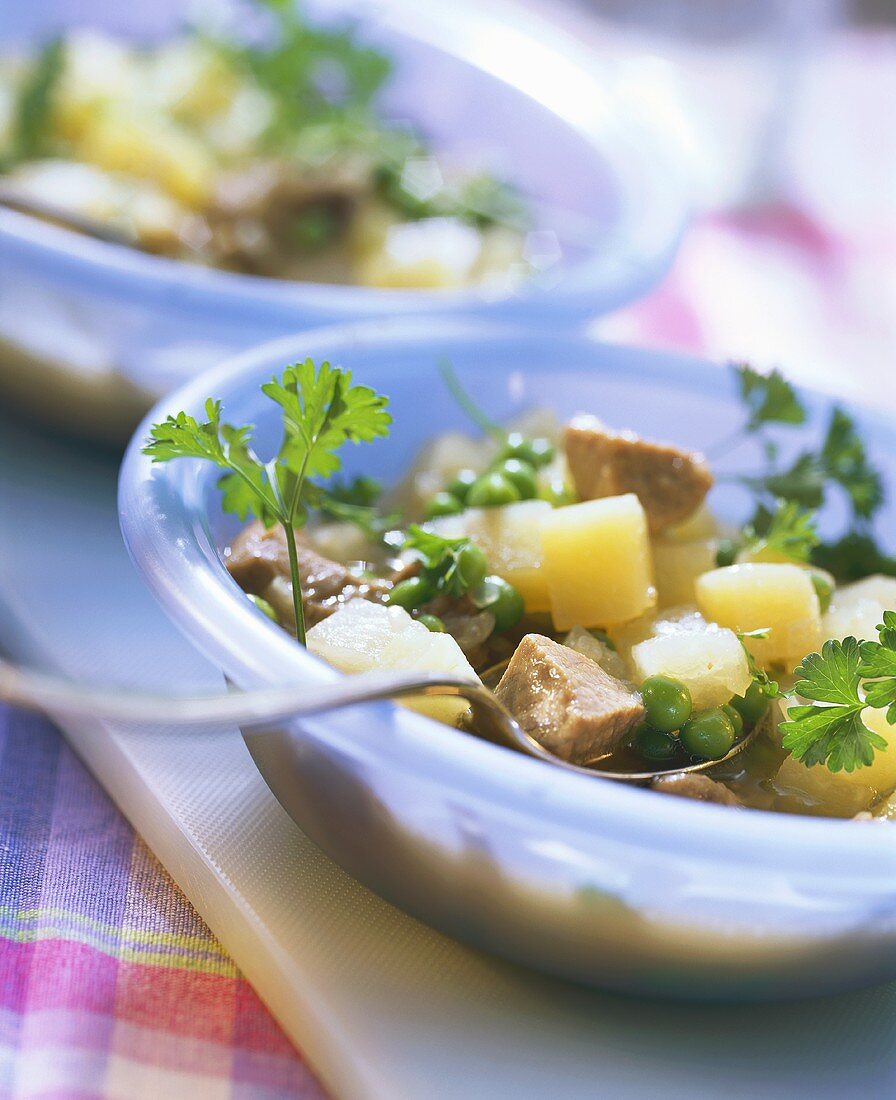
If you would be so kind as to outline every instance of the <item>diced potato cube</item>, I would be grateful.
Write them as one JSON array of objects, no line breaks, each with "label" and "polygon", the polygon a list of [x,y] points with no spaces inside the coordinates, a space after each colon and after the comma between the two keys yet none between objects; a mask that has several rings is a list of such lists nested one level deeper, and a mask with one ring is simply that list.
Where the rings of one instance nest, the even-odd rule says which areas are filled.
[{"label": "diced potato cube", "polygon": [[632,660],[640,682],[653,675],[669,676],[679,680],[689,688],[694,708],[699,710],[728,703],[733,695],[743,695],[749,686],[752,678],[745,652],[739,640],[731,630],[708,624],[704,632],[684,632],[657,635],[634,646],[632,650]]},{"label": "diced potato cube", "polygon": [[881,623],[884,610],[896,610],[896,578],[879,575],[874,575],[852,584],[836,589],[829,608],[822,621],[823,638],[841,638],[853,636],[861,640],[877,640],[877,626]]},{"label": "diced potato cube", "polygon": [[588,627],[605,626],[636,618],[656,603],[646,517],[642,506],[634,493],[598,499],[554,509],[546,516],[542,529],[542,544],[552,618],[557,629],[568,629],[575,625]]},{"label": "diced potato cube", "polygon": [[[358,599],[351,601],[307,632],[307,648],[342,672],[359,673],[383,669],[442,672],[478,683],[478,678],[454,638],[446,633],[433,633],[402,609]],[[449,725],[455,725],[469,708],[463,699],[447,697],[433,697],[408,700],[407,706]]]},{"label": "diced potato cube", "polygon": [[160,119],[122,110],[109,109],[98,112],[92,123],[82,136],[77,148],[79,157],[108,171],[120,172],[152,181],[175,198],[190,206],[202,206],[207,200],[214,184],[215,168],[213,160],[203,147],[185,132]]},{"label": "diced potato cube", "polygon": [[480,238],[476,229],[453,218],[428,218],[414,222],[398,223],[388,230],[380,251],[362,256],[358,262],[358,280],[365,285],[395,288],[456,288],[467,285],[480,252]]},{"label": "diced potato cube", "polygon": [[486,555],[490,570],[515,586],[521,594],[528,612],[544,612],[550,609],[547,586],[547,576],[543,564],[541,529],[552,510],[548,502],[531,500],[493,508],[472,508],[454,516],[442,517],[427,524],[428,528],[447,538],[469,537]]},{"label": "diced potato cube", "polygon": [[652,549],[655,581],[659,608],[694,603],[697,577],[713,569],[716,563],[717,540],[713,538],[688,541],[679,541],[666,538],[657,538],[652,541]]},{"label": "diced potato cube", "polygon": [[822,638],[819,600],[807,571],[793,564],[752,563],[733,565],[708,572],[697,580],[697,604],[706,618],[737,632],[768,630],[768,637],[746,639],[746,644],[758,662],[764,665],[779,662],[792,667],[807,654],[819,648]]},{"label": "diced potato cube", "polygon": [[333,521],[306,527],[305,532],[312,545],[321,555],[335,561],[347,564],[352,562],[369,561],[376,551],[364,531],[355,524],[345,521]]},{"label": "diced potato cube", "polygon": [[808,768],[790,755],[785,759],[776,776],[776,786],[788,788],[797,799],[828,815],[849,817],[870,807],[872,803],[896,787],[896,728],[888,723],[885,710],[868,708],[862,712],[862,718],[869,728],[887,740],[888,749],[876,751],[871,765],[850,771],[831,772],[826,765],[816,765]]},{"label": "diced potato cube", "polygon": [[687,543],[719,537],[722,532],[720,523],[704,502],[692,515],[682,522],[668,527],[664,533],[666,539]]},{"label": "diced potato cube", "polygon": [[98,113],[111,104],[132,101],[137,93],[143,71],[132,49],[120,41],[93,30],[77,30],[67,36],[64,67],[54,99],[54,126],[59,136],[71,141],[77,141],[94,122]]},{"label": "diced potato cube", "polygon": [[625,661],[630,662],[633,647],[641,642],[658,635],[706,631],[708,623],[693,604],[675,608],[665,609],[660,612],[650,611],[634,620],[608,628],[608,633],[619,654]]}]

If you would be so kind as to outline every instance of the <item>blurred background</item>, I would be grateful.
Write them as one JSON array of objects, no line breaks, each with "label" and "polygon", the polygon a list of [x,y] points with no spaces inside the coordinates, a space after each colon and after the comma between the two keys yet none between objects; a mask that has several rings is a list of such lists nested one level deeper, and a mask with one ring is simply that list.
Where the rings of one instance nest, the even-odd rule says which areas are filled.
[{"label": "blurred background", "polygon": [[890,381],[896,342],[896,113],[890,107],[896,93],[896,3],[891,0],[527,0],[526,6],[555,21],[616,67],[629,94],[680,143],[686,157],[697,219],[682,246],[673,275],[651,300],[600,324],[600,332],[612,338],[701,349],[718,358],[743,357],[762,363],[780,363],[803,378],[868,399],[869,386]]}]

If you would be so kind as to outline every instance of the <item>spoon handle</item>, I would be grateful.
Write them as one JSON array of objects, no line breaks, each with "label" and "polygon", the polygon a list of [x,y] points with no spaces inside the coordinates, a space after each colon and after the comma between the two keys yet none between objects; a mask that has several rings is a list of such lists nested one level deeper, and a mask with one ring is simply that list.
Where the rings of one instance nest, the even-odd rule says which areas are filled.
[{"label": "spoon handle", "polygon": [[480,690],[476,685],[435,673],[415,672],[376,672],[350,677],[342,677],[324,684],[297,684],[202,696],[168,696],[133,692],[124,688],[108,689],[79,685],[54,676],[0,662],[0,700],[25,708],[50,714],[165,727],[243,726],[250,727],[288,718],[312,715],[339,708],[408,695],[456,695],[465,697]]}]

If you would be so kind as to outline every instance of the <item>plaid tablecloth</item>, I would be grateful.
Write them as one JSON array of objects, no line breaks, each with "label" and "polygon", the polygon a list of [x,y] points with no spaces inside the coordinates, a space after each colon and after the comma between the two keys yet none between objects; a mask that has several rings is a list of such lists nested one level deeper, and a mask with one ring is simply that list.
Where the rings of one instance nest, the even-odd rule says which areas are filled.
[{"label": "plaid tablecloth", "polygon": [[5,708],[0,709],[0,1096],[31,1100],[112,1097],[129,1100],[189,1097],[193,1100],[280,1100],[285,1097],[313,1100],[324,1095],[314,1076],[197,914],[53,727],[41,719]]},{"label": "plaid tablecloth", "polygon": [[[29,1098],[243,1098],[249,1100],[322,1097],[324,1093],[313,1074],[179,891],[52,727],[40,719],[0,709],[0,1097]],[[892,380],[896,330],[896,216],[896,191],[891,187],[896,116],[886,113],[896,91],[896,42],[889,40],[847,42],[824,89],[830,108],[820,112],[830,129],[824,141],[804,147],[794,179],[794,204],[702,221],[690,233],[672,273],[654,295],[598,324],[600,334],[618,340],[784,363],[794,374],[838,387]],[[889,117],[889,136],[850,111],[858,90],[870,100],[870,87],[877,88],[878,123]],[[835,198],[859,193],[868,201],[844,205]]]}]

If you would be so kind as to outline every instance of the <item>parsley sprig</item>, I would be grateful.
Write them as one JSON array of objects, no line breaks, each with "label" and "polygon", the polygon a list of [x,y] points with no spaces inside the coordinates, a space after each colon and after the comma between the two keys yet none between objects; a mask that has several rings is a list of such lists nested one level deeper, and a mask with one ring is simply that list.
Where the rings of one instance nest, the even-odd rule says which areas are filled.
[{"label": "parsley sprig", "polygon": [[65,46],[62,39],[55,38],[48,41],[39,52],[24,80],[18,93],[11,122],[10,147],[2,165],[4,169],[18,162],[47,155],[51,152],[51,140],[52,120],[58,86],[65,66]]},{"label": "parsley sprig", "polygon": [[305,496],[309,506],[323,515],[335,520],[350,523],[359,528],[371,542],[379,542],[386,533],[396,528],[401,521],[400,512],[383,512],[378,505],[382,492],[382,486],[374,479],[361,474],[348,483],[335,479],[325,486],[306,486]]},{"label": "parsley sprig", "polygon": [[777,368],[764,375],[746,363],[734,365],[740,396],[750,416],[744,428],[748,432],[752,432],[769,423],[779,423],[795,425],[803,424],[806,419],[806,412],[793,387]]},{"label": "parsley sprig", "polygon": [[776,499],[774,511],[770,511],[763,506],[759,507],[752,521],[744,530],[745,548],[757,554],[765,550],[781,555],[797,562],[808,562],[819,541],[816,525],[816,516],[814,512],[801,506],[797,501]]},{"label": "parsley sprig", "polygon": [[421,565],[420,575],[434,595],[461,597],[482,583],[487,567],[485,556],[469,537],[447,538],[426,530],[413,523],[408,529],[403,546]]},{"label": "parsley sprig", "polygon": [[808,655],[797,669],[796,693],[811,702],[789,708],[787,720],[781,723],[783,746],[806,765],[826,764],[833,773],[842,770],[849,772],[873,762],[875,752],[888,749],[888,741],[862,721],[865,708],[887,708],[887,723],[896,725],[896,611],[885,611],[882,624],[877,627],[879,640],[859,642],[853,637],[827,641],[820,652]]},{"label": "parsley sprig", "polygon": [[351,373],[324,362],[318,368],[311,359],[291,365],[260,388],[280,408],[283,436],[277,453],[266,463],[253,450],[253,428],[249,425],[237,427],[221,422],[222,404],[210,398],[205,404],[205,423],[182,411],[153,426],[144,452],[158,463],[180,458],[196,458],[211,462],[224,471],[219,481],[223,509],[244,521],[254,515],[266,525],[282,524],[288,550],[298,641],[305,643],[304,616],[295,530],[307,521],[308,496],[317,501],[320,488],[307,479],[329,477],[341,467],[340,449],[347,443],[369,442],[388,433],[391,417],[386,408],[388,399],[365,386],[353,384]]},{"label": "parsley sprig", "polygon": [[[764,375],[745,364],[733,365],[736,384],[747,415],[744,426],[734,438],[754,437],[763,445],[767,465],[761,473],[736,476],[732,478],[754,493],[756,504],[754,515],[744,535],[747,541],[774,537],[778,542],[778,549],[797,560],[819,565],[845,580],[876,571],[896,574],[896,562],[878,548],[869,524],[885,500],[881,476],[872,464],[854,419],[836,405],[831,411],[820,447],[804,449],[788,462],[781,462],[778,443],[765,433],[768,426],[802,427],[808,420],[807,411],[794,387],[776,369]],[[851,514],[851,526],[840,538],[828,543],[819,542],[808,512],[822,508],[837,491],[845,497]]]},{"label": "parsley sprig", "polygon": [[887,749],[887,741],[862,722],[862,712],[868,704],[860,695],[862,658],[859,643],[853,636],[840,640],[828,640],[820,652],[808,655],[796,670],[800,678],[795,686],[795,693],[813,702],[788,708],[788,719],[782,722],[783,746],[807,767],[825,763],[831,772],[850,771],[872,764],[875,750]]},{"label": "parsley sprig", "polygon": [[879,642],[866,641],[861,644],[862,662],[860,672],[866,679],[866,701],[868,705],[877,708],[887,707],[887,719],[890,724],[896,724],[896,612],[889,610],[883,613],[883,623],[878,626]]},{"label": "parsley sprig", "polygon": [[216,40],[215,45],[233,64],[245,71],[270,98],[273,105],[273,117],[266,136],[269,146],[281,148],[289,145],[293,137],[312,124],[349,120],[354,128],[368,127],[373,122],[372,103],[391,72],[391,62],[384,53],[360,41],[354,25],[322,26],[310,24],[294,0],[255,0],[256,6],[269,17],[268,33],[253,41]]}]

